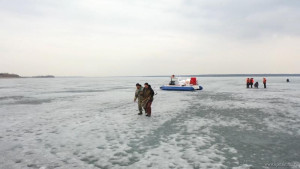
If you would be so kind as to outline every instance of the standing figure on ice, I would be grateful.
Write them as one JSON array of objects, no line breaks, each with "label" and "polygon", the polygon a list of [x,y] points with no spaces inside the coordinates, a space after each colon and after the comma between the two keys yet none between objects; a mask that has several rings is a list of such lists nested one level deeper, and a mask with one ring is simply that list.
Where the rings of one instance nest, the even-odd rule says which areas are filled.
[{"label": "standing figure on ice", "polygon": [[145,110],[146,114],[146,116],[150,117],[151,115],[151,105],[153,101],[154,92],[150,85],[147,83],[144,84],[143,95],[144,99],[143,102],[143,106]]},{"label": "standing figure on ice", "polygon": [[254,80],[252,77],[250,80],[250,84],[251,88],[253,88]]},{"label": "standing figure on ice", "polygon": [[250,78],[247,78],[246,81],[246,87],[249,88],[250,82]]},{"label": "standing figure on ice", "polygon": [[265,87],[266,89],[266,78],[263,78],[264,89]]},{"label": "standing figure on ice", "polygon": [[136,85],[136,88],[134,100],[135,103],[138,98],[138,107],[139,111],[138,115],[142,115],[142,108],[143,94],[143,88],[138,82]]}]

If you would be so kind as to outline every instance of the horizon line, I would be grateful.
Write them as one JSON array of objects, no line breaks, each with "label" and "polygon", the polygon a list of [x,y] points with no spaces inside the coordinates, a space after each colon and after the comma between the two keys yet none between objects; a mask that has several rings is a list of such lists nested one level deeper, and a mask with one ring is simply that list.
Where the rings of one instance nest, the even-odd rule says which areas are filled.
[{"label": "horizon line", "polygon": [[[247,74],[241,73],[243,74],[194,74],[176,75],[175,73],[175,76],[184,77],[190,76],[203,77],[224,77],[241,76],[255,76],[253,77],[262,76],[300,76],[300,73],[264,73],[257,73],[253,74],[245,73]],[[54,76],[57,77],[63,78],[64,77],[84,78],[103,77],[101,78],[110,77],[168,77],[172,75],[136,75],[132,76],[120,75],[113,75],[111,76]]]}]

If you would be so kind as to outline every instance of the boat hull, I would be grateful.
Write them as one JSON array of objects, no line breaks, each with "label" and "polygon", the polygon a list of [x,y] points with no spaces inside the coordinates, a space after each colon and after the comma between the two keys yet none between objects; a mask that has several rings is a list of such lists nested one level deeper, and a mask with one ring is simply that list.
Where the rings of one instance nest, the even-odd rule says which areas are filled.
[{"label": "boat hull", "polygon": [[179,86],[167,85],[163,85],[165,86],[161,86],[160,88],[161,90],[165,90],[180,91],[188,91],[201,90],[203,89],[202,86]]}]

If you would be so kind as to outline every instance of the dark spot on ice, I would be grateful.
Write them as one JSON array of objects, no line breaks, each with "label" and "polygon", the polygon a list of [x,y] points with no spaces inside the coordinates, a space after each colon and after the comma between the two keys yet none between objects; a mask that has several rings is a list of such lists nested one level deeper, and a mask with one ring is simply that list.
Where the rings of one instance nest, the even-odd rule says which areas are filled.
[{"label": "dark spot on ice", "polygon": [[66,164],[69,164],[68,160],[69,162],[69,158],[66,159],[63,159],[62,162]]},{"label": "dark spot on ice", "polygon": [[[119,161],[112,159],[110,159],[110,161],[112,164],[113,165],[126,166],[130,166],[128,165],[132,164],[134,163],[129,163],[125,161]],[[138,160],[137,159],[137,161],[138,161]]]},{"label": "dark spot on ice", "polygon": [[113,149],[118,149],[120,147],[116,145],[111,147]]},{"label": "dark spot on ice", "polygon": [[37,164],[28,164],[27,167],[35,168],[39,168]]},{"label": "dark spot on ice", "polygon": [[100,129],[95,128],[97,129],[91,129],[91,131],[98,131]]},{"label": "dark spot on ice", "polygon": [[24,147],[20,144],[16,145],[15,145],[11,147],[11,151],[12,149],[13,151],[20,148],[22,148]]},{"label": "dark spot on ice", "polygon": [[16,158],[15,163],[21,163],[22,161],[22,159],[17,159]]},{"label": "dark spot on ice", "polygon": [[79,154],[79,150],[75,150],[77,151],[73,152],[73,155],[78,155]]},{"label": "dark spot on ice", "polygon": [[220,158],[216,157],[215,157],[211,159],[215,161],[213,162],[220,162],[222,160]]},{"label": "dark spot on ice", "polygon": [[[61,167],[59,164],[55,163],[53,164],[51,164],[44,169],[52,169],[56,168]],[[40,167],[39,169],[41,169]]]},{"label": "dark spot on ice", "polygon": [[134,132],[139,133],[143,133],[145,131],[143,130],[137,130]]},{"label": "dark spot on ice", "polygon": [[119,156],[117,157],[123,156],[127,156],[129,154],[122,152],[117,152],[119,153],[115,153],[114,156]]},{"label": "dark spot on ice", "polygon": [[42,139],[36,139],[37,142],[42,142]]},{"label": "dark spot on ice", "polygon": [[97,158],[92,155],[90,156],[88,156],[80,159],[80,160],[85,162],[89,164],[93,164],[99,160],[98,158]]},{"label": "dark spot on ice", "polygon": [[24,133],[33,133],[33,131],[29,130],[24,130]]},{"label": "dark spot on ice", "polygon": [[104,165],[101,164],[94,164],[95,167],[103,169],[108,169],[110,167],[107,165],[102,164]]},{"label": "dark spot on ice", "polygon": [[35,153],[31,151],[27,151],[26,153],[25,151],[25,155],[31,155]]},{"label": "dark spot on ice", "polygon": [[53,146],[50,144],[45,144],[45,146],[44,144],[45,148],[51,148]]},{"label": "dark spot on ice", "polygon": [[57,154],[56,149],[53,149],[49,152],[52,154],[56,154],[56,152]]},{"label": "dark spot on ice", "polygon": [[100,149],[104,149],[104,147],[103,146],[99,146],[96,148]]}]

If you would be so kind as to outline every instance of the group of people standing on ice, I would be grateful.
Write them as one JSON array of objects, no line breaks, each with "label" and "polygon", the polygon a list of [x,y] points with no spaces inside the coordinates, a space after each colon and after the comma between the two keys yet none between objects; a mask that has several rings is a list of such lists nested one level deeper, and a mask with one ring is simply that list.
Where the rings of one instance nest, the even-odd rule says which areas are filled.
[{"label": "group of people standing on ice", "polygon": [[[251,88],[253,88],[253,84],[255,88],[258,88],[259,84],[260,83],[256,82],[254,84],[254,79],[252,78],[247,78],[246,81],[246,85],[248,89],[251,85]],[[264,89],[265,87],[266,89],[266,78],[263,78]]]},{"label": "group of people standing on ice", "polygon": [[154,92],[151,86],[147,83],[144,84],[144,87],[138,83],[136,84],[136,88],[134,100],[135,103],[137,99],[138,101],[138,107],[139,111],[138,115],[142,115],[142,114],[143,108],[147,117],[151,117],[151,106],[153,101],[154,93]]}]

